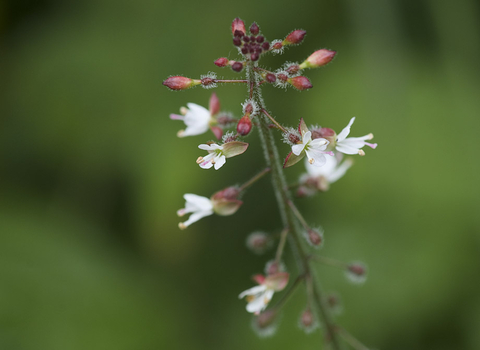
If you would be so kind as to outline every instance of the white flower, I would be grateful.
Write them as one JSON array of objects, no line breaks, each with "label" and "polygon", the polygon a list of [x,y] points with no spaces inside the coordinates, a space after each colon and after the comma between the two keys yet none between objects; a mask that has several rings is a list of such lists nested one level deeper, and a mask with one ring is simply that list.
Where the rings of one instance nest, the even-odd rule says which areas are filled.
[{"label": "white flower", "polygon": [[301,178],[300,182],[305,182],[306,178],[317,178],[322,177],[329,183],[333,183],[342,177],[346,172],[352,165],[353,161],[349,158],[342,162],[341,163],[342,157],[340,153],[339,156],[326,156],[326,160],[325,164],[321,167],[317,167],[313,166],[306,160],[305,165],[308,174],[304,174]]},{"label": "white flower", "polygon": [[200,167],[204,169],[208,169],[214,166],[215,170],[217,170],[226,163],[226,158],[223,152],[223,146],[214,143],[210,145],[206,144],[202,144],[197,147],[200,149],[205,150],[209,152],[208,156],[198,158],[197,163]]},{"label": "white flower", "polygon": [[184,229],[193,223],[197,221],[206,216],[214,214],[212,201],[208,198],[200,196],[193,194],[185,194],[184,198],[186,201],[185,207],[177,211],[178,216],[182,216],[188,213],[192,213],[187,221],[178,224],[180,229]]},{"label": "white flower", "polygon": [[350,128],[354,121],[355,121],[355,117],[353,117],[348,124],[341,132],[337,137],[336,142],[336,150],[345,154],[351,154],[349,155],[358,154],[362,156],[366,153],[360,149],[366,145],[374,149],[377,147],[377,143],[373,144],[365,142],[366,140],[370,140],[373,138],[373,134],[369,134],[361,137],[353,137],[347,138],[350,132]]},{"label": "white flower", "polygon": [[210,123],[214,120],[211,115],[210,111],[203,107],[194,103],[187,103],[188,108],[182,107],[181,112],[184,115],[171,114],[170,118],[174,120],[183,120],[186,125],[187,126],[185,130],[180,130],[177,134],[178,137],[192,136],[202,134],[209,130]]},{"label": "white flower", "polygon": [[298,157],[304,150],[306,154],[309,162],[315,166],[320,167],[325,164],[326,160],[324,153],[329,143],[329,141],[323,138],[319,138],[312,140],[311,135],[311,131],[306,131],[304,134],[302,131],[302,144],[297,144],[292,146],[292,152]]},{"label": "white flower", "polygon": [[253,276],[255,280],[259,285],[244,291],[239,296],[239,298],[247,297],[246,299],[248,303],[246,307],[246,310],[257,315],[265,309],[273,296],[274,292],[283,290],[286,286],[290,275],[286,272],[279,272],[274,274],[273,274],[266,277],[262,275]]}]

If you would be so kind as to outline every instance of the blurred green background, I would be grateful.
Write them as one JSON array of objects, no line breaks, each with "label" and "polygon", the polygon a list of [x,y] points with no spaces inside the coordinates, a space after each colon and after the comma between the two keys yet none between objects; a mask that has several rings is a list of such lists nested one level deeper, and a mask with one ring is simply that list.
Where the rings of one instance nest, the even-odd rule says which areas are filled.
[{"label": "blurred green background", "polygon": [[[295,125],[300,118],[340,131],[354,115],[353,137],[373,132],[380,147],[367,153],[329,192],[297,203],[311,223],[324,226],[326,238],[323,254],[343,260],[363,260],[369,265],[370,277],[364,286],[349,285],[340,271],[320,266],[319,277],[327,291],[336,291],[342,296],[345,311],[337,320],[370,347],[381,349],[480,349],[480,241],[478,135],[480,128],[480,6],[477,1],[379,0],[241,2],[209,1],[11,0],[0,4],[0,349],[24,350],[145,349],[320,349],[321,332],[305,335],[296,325],[305,301],[304,292],[297,292],[285,308],[276,337],[261,340],[252,332],[244,301],[236,299],[239,292],[252,286],[250,276],[263,270],[264,263],[274,255],[255,256],[245,248],[245,237],[255,229],[278,230],[279,220],[269,181],[264,179],[244,196],[245,205],[232,217],[209,217],[180,232],[175,211],[185,205],[181,195],[188,192],[206,196],[231,184],[243,182],[263,167],[264,162],[256,132],[247,139],[252,144],[245,154],[231,160],[218,172],[199,169],[194,160],[202,153],[195,147],[212,135],[178,139],[175,134],[184,125],[167,117],[189,101],[207,106],[211,90],[195,89],[175,94],[160,84],[169,75],[199,76],[213,70],[228,79],[237,76],[231,70],[215,68],[212,61],[221,56],[236,58],[229,27],[234,17],[258,22],[268,40],[282,38],[296,27],[308,30],[304,44],[262,61],[266,66],[279,67],[285,60],[300,61],[320,47],[339,51],[336,60],[329,67],[307,72],[315,88],[303,93],[264,87],[266,106],[285,124]],[[224,108],[239,117],[246,92],[243,86],[222,86],[216,90]],[[303,170],[301,165],[286,170],[293,183]],[[280,143],[280,151],[286,154],[289,147]]]}]

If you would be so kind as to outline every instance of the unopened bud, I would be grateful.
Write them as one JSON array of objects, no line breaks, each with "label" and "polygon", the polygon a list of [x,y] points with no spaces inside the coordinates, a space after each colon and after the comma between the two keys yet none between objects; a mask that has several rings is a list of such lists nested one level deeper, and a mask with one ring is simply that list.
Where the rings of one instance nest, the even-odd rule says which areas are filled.
[{"label": "unopened bud", "polygon": [[277,313],[276,309],[270,309],[261,313],[253,318],[252,323],[252,328],[259,336],[264,337],[269,337],[274,335],[276,331],[278,322],[275,322],[278,320]]},{"label": "unopened bud", "polygon": [[302,30],[295,30],[289,34],[283,41],[283,45],[287,45],[298,44],[302,42],[306,33],[306,31]]},{"label": "unopened bud", "polygon": [[166,79],[162,84],[173,90],[184,90],[200,84],[201,82],[200,80],[196,80],[181,76],[176,76]]},{"label": "unopened bud", "polygon": [[214,116],[220,112],[220,102],[216,94],[214,93],[212,93],[212,94],[209,101],[209,110],[211,115]]},{"label": "unopened bud", "polygon": [[206,87],[215,86],[216,83],[214,78],[209,77],[205,77],[201,79],[201,82],[202,86]]},{"label": "unopened bud", "polygon": [[231,69],[237,72],[240,72],[243,68],[243,64],[240,62],[236,62],[234,63],[233,63],[231,67],[233,68]]},{"label": "unopened bud", "polygon": [[254,232],[247,236],[246,243],[247,248],[256,254],[260,255],[264,253],[267,249],[271,247],[272,243],[272,241],[266,233],[258,231]]},{"label": "unopened bud", "polygon": [[309,79],[303,76],[297,76],[299,77],[290,78],[287,80],[288,82],[289,83],[297,89],[301,91],[309,89],[313,87],[313,86],[309,80]]},{"label": "unopened bud", "polygon": [[307,232],[307,238],[309,243],[313,246],[317,248],[321,247],[323,244],[324,239],[323,238],[323,232],[319,230],[315,229],[309,229]]},{"label": "unopened bud", "polygon": [[250,58],[251,58],[252,61],[256,61],[258,60],[260,56],[259,53],[255,52],[253,53],[252,53]]},{"label": "unopened bud", "polygon": [[212,202],[214,212],[219,215],[224,216],[231,215],[235,213],[240,207],[243,203],[242,201],[238,200],[238,196],[240,192],[238,187],[233,186],[217,192],[210,198]]},{"label": "unopened bud", "polygon": [[277,78],[283,82],[286,82],[288,80],[288,76],[285,74],[279,73],[281,74],[277,74]]},{"label": "unopened bud", "polygon": [[271,47],[270,46],[269,42],[263,42],[262,47],[261,45],[262,49],[267,50]]},{"label": "unopened bud", "polygon": [[253,22],[249,29],[251,34],[256,35],[259,33],[259,29],[258,25],[254,22],[254,24]]},{"label": "unopened bud", "polygon": [[249,134],[252,128],[252,123],[250,118],[248,115],[244,115],[239,121],[237,125],[237,131],[241,136],[245,136]]},{"label": "unopened bud", "polygon": [[233,44],[236,46],[241,46],[241,39],[238,37],[234,37],[233,40]]},{"label": "unopened bud", "polygon": [[335,293],[331,293],[326,296],[326,300],[328,308],[330,309],[333,314],[339,314],[343,311],[342,304],[341,300],[339,295]]},{"label": "unopened bud", "polygon": [[366,281],[367,273],[367,268],[365,264],[361,262],[353,262],[348,264],[346,271],[346,276],[351,282],[360,284],[365,282]]},{"label": "unopened bud", "polygon": [[271,260],[266,263],[265,268],[264,270],[266,275],[272,275],[281,272],[286,272],[286,268],[284,264],[282,262],[278,262],[275,260]]},{"label": "unopened bud", "polygon": [[219,67],[226,67],[229,63],[229,62],[228,58],[223,57],[219,58],[213,63]]},{"label": "unopened bud", "polygon": [[304,330],[304,332],[308,334],[313,332],[314,330],[318,328],[318,322],[317,322],[313,313],[310,308],[307,308],[307,309],[303,311],[299,319],[299,327]]},{"label": "unopened bud", "polygon": [[337,51],[333,51],[325,49],[321,49],[316,51],[307,58],[300,66],[301,69],[310,68],[315,68],[323,66],[327,64],[335,57]]},{"label": "unopened bud", "polygon": [[275,75],[271,73],[268,73],[267,75],[266,73],[265,80],[270,83],[274,83],[276,80],[277,79]]},{"label": "unopened bud", "polygon": [[[241,36],[245,35],[246,31],[244,22],[239,18],[238,17],[234,19],[232,23],[232,34],[237,37],[241,37]],[[237,30],[238,32],[238,33],[236,32]]]},{"label": "unopened bud", "polygon": [[291,65],[286,69],[286,71],[287,73],[291,75],[297,74],[300,69],[299,65],[295,64]]},{"label": "unopened bud", "polygon": [[280,50],[284,47],[283,46],[282,42],[278,41],[279,42],[275,42],[272,47],[272,49],[276,50]]}]

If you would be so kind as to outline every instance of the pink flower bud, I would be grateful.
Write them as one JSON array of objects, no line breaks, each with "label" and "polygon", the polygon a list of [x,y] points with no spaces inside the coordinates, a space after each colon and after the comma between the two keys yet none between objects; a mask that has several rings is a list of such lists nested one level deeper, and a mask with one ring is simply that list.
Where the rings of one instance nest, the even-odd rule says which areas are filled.
[{"label": "pink flower bud", "polygon": [[322,246],[323,242],[323,232],[320,231],[315,229],[309,229],[307,232],[307,238],[309,243],[313,246],[318,248],[318,247]]},{"label": "pink flower bud", "polygon": [[[235,37],[236,36],[240,37],[245,35],[246,31],[244,22],[239,18],[238,17],[234,19],[232,23],[232,33]],[[238,31],[238,33],[235,32]]]},{"label": "pink flower bud", "polygon": [[300,66],[301,69],[310,68],[315,68],[323,66],[327,64],[335,57],[337,51],[333,51],[325,49],[321,49],[316,51],[307,58]]},{"label": "pink flower bud", "polygon": [[307,309],[303,311],[300,317],[299,321],[299,325],[301,329],[302,329],[308,334],[312,332],[317,328],[318,328],[318,323],[317,323],[314,315],[310,308],[307,308]]},{"label": "pink flower bud", "polygon": [[306,33],[306,31],[302,30],[295,30],[289,34],[283,41],[283,45],[287,45],[298,44],[302,42]]},{"label": "pink flower bud", "polygon": [[217,126],[210,126],[211,131],[214,133],[215,136],[219,141],[222,137],[223,133],[223,129],[221,127]]},{"label": "pink flower bud", "polygon": [[229,60],[227,58],[223,57],[219,58],[213,63],[219,67],[224,67],[228,65],[229,64]]},{"label": "pink flower bud", "polygon": [[166,79],[162,84],[173,90],[184,90],[192,87],[201,83],[200,82],[199,80],[194,80],[186,77],[180,76],[176,76]]},{"label": "pink flower bud", "polygon": [[367,269],[364,263],[360,262],[353,262],[348,264],[346,271],[346,275],[349,280],[354,283],[361,283],[365,282],[367,273]]},{"label": "pink flower bud", "polygon": [[303,76],[296,76],[298,77],[290,78],[287,80],[288,82],[289,83],[297,89],[301,91],[309,89],[313,87],[313,86],[309,80],[309,79]]},{"label": "pink flower bud", "polygon": [[253,252],[257,254],[262,254],[271,246],[272,242],[272,241],[267,234],[263,232],[258,231],[252,233],[247,237],[246,244],[247,248],[251,250]]},{"label": "pink flower bud", "polygon": [[221,107],[220,106],[220,102],[216,94],[214,93],[212,93],[212,94],[209,101],[209,110],[211,115],[214,116],[219,113]]},{"label": "pink flower bud", "polygon": [[248,115],[244,115],[240,120],[237,125],[237,131],[241,136],[245,136],[249,134],[252,128],[252,123],[250,118]]}]

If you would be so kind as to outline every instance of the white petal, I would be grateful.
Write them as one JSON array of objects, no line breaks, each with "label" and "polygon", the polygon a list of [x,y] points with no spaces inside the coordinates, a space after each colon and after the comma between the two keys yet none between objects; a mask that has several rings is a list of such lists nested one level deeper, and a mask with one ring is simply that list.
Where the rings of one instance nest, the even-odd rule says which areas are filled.
[{"label": "white petal", "polygon": [[264,285],[258,285],[256,286],[251,288],[247,290],[246,290],[239,295],[239,298],[242,298],[246,296],[247,295],[255,295],[261,293],[262,293],[268,288]]},{"label": "white petal", "polygon": [[365,141],[359,138],[348,138],[339,143],[342,145],[359,149],[365,146]]},{"label": "white petal", "polygon": [[206,132],[209,128],[208,124],[203,124],[201,125],[197,125],[193,126],[191,125],[187,125],[186,129],[183,131],[182,136],[182,137],[187,136],[194,136],[202,134]]},{"label": "white petal", "polygon": [[215,149],[210,146],[212,145],[205,144],[201,144],[197,147],[200,149],[208,151],[212,151]]},{"label": "white petal", "polygon": [[308,159],[305,160],[305,166],[307,171],[309,175],[314,177],[323,176],[328,177],[330,173],[332,173],[334,170],[337,164],[337,160],[334,156],[326,155],[325,154],[326,162],[323,166],[319,167],[313,165],[308,162]]},{"label": "white petal", "polygon": [[223,155],[218,155],[220,156],[216,156],[214,160],[215,161],[214,168],[215,166],[215,170],[217,170],[224,165],[226,161],[226,157]]},{"label": "white petal", "polygon": [[263,294],[260,295],[251,301],[247,304],[246,309],[248,312],[257,314],[264,310],[266,308],[267,304],[264,303],[264,301]]},{"label": "white petal", "polygon": [[191,215],[190,216],[188,220],[183,223],[184,226],[187,227],[193,223],[197,221],[206,216],[212,215],[213,214],[213,210],[209,211],[204,211],[196,212]]},{"label": "white petal", "polygon": [[306,144],[310,141],[311,141],[311,131],[307,131],[303,136],[302,140],[303,144],[307,145]]},{"label": "white petal", "polygon": [[185,193],[184,198],[186,201],[185,210],[186,208],[187,212],[197,211],[210,210],[214,208],[210,199],[206,197],[195,195],[197,194],[186,194]]},{"label": "white petal", "polygon": [[193,103],[187,103],[188,109],[184,119],[184,121],[187,126],[185,131],[184,136],[198,135],[203,133],[207,131],[209,127],[209,123],[211,118],[209,111],[203,107]]},{"label": "white petal", "polygon": [[358,154],[359,149],[346,145],[337,143],[336,148],[336,150],[345,154],[354,155],[354,154]]},{"label": "white petal", "polygon": [[274,294],[274,290],[272,289],[267,289],[264,294],[264,301],[267,305],[270,302]]},{"label": "white petal", "polygon": [[297,144],[292,146],[292,151],[295,155],[299,156],[303,150],[305,145],[303,144]]},{"label": "white petal", "polygon": [[329,141],[323,138],[319,138],[310,142],[309,147],[309,148],[313,148],[318,149],[322,151],[326,149],[326,148],[329,143]]},{"label": "white petal", "polygon": [[340,134],[338,134],[337,138],[337,142],[342,141],[349,135],[351,126],[355,120],[355,117],[352,117],[348,125],[342,130]]},{"label": "white petal", "polygon": [[309,162],[313,160],[313,164],[312,162],[311,164],[317,167],[319,167],[323,166],[326,162],[326,158],[323,152],[319,150],[315,149],[308,149],[310,150],[306,150],[306,152]]},{"label": "white petal", "polygon": [[347,170],[351,167],[353,163],[350,159],[346,159],[343,163],[330,174],[327,178],[327,180],[331,183],[333,183],[342,177],[343,177]]}]

